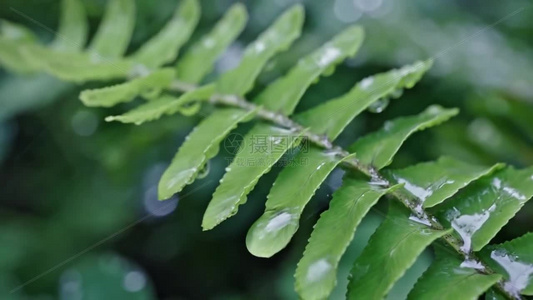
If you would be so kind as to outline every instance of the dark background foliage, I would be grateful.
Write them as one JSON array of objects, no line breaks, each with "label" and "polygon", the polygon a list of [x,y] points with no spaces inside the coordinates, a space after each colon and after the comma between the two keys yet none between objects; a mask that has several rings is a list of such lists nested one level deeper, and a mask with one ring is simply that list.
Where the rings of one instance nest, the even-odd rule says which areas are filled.
[{"label": "dark background foliage", "polygon": [[[314,223],[340,181],[341,172],[333,173],[305,211],[299,232],[286,250],[269,260],[252,257],[246,250],[244,238],[249,226],[262,212],[265,197],[278,169],[262,179],[238,215],[209,232],[202,232],[200,226],[202,214],[231,155],[223,149],[211,162],[209,176],[196,182],[164,205],[156,200],[156,189],[159,176],[199,117],[174,116],[140,126],[102,122],[105,116],[125,109],[132,104],[113,109],[84,108],[77,97],[81,89],[102,84],[93,82],[83,86],[64,83],[45,76],[16,76],[0,71],[0,299],[131,299],[127,292],[135,291],[136,299],[295,299],[292,274]],[[278,56],[260,77],[256,91],[287,70],[299,57],[315,48],[352,22],[363,24],[367,33],[361,52],[307,92],[297,110],[302,110],[347,91],[353,83],[369,75],[429,57],[435,57],[435,68],[413,89],[407,91],[381,114],[365,113],[354,121],[338,140],[341,145],[346,145],[365,133],[380,127],[384,121],[396,116],[416,113],[433,103],[461,108],[460,116],[437,128],[418,134],[407,143],[396,157],[393,167],[400,167],[448,154],[473,163],[488,164],[501,161],[521,167],[533,165],[533,76],[532,44],[533,9],[528,1],[447,1],[338,0],[331,1],[305,0],[306,18],[304,33],[291,50]],[[59,0],[2,0],[0,4],[0,17],[32,28],[44,42],[51,40],[59,18]],[[235,65],[244,46],[272,21],[293,0],[245,1],[250,13],[250,21],[246,30],[220,61],[215,72],[221,72]],[[131,49],[135,49],[158,30],[170,16],[178,1],[171,0],[157,1],[137,0],[137,22]],[[382,218],[383,207],[378,205],[365,219],[341,264],[339,278],[346,278],[350,265]],[[531,202],[496,236],[496,242],[507,240],[533,230],[533,206]],[[194,38],[209,29],[233,1],[227,0],[205,1],[202,8],[202,18]],[[389,298],[402,299],[432,258],[429,252],[424,254],[395,287]],[[104,10],[105,1],[86,0],[86,5],[93,34]],[[345,283],[341,280],[332,298],[343,298]],[[250,125],[243,125],[235,132],[244,133]],[[28,283],[14,293],[9,292],[24,283]]]}]

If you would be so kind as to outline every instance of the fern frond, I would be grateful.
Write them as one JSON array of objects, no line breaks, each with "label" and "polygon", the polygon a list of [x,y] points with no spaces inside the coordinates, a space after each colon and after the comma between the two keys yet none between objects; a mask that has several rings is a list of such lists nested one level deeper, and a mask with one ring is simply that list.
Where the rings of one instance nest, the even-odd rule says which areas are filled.
[{"label": "fern frond", "polygon": [[237,37],[242,31],[247,21],[248,17],[245,7],[241,4],[236,4],[231,7],[223,18],[214,26],[213,30],[201,39],[198,43],[194,44],[188,52],[178,61],[177,68],[177,78],[182,81],[189,83],[196,84],[202,80],[212,69],[216,60]]},{"label": "fern frond", "polygon": [[57,36],[52,45],[53,48],[59,51],[78,51],[84,48],[87,41],[88,33],[88,24],[85,9],[80,0],[62,0],[60,25],[57,32]]},{"label": "fern frond", "polygon": [[438,238],[448,233],[453,229],[441,230],[432,229],[423,224],[409,220],[410,212],[396,202],[391,202],[387,217],[372,236],[362,253],[355,261],[348,286],[347,299],[380,299],[384,297],[394,284],[415,261],[425,248]]},{"label": "fern frond", "polygon": [[132,101],[136,97],[143,94],[155,91],[161,91],[170,85],[175,76],[174,70],[170,69],[160,69],[145,76],[120,84],[113,86],[100,89],[90,90],[83,91],[80,95],[81,101],[87,106],[93,106],[110,107],[120,103]]},{"label": "fern frond", "polygon": [[150,69],[156,68],[175,60],[182,45],[188,41],[196,26],[199,20],[200,14],[200,7],[197,0],[186,0],[178,7],[173,17],[161,31],[150,40],[143,45],[138,51],[128,58],[135,62],[140,64]]},{"label": "fern frond", "polygon": [[215,86],[212,84],[185,93],[178,97],[164,95],[154,100],[149,101],[124,114],[116,116],[110,116],[106,118],[106,121],[119,121],[123,123],[132,123],[139,125],[145,122],[156,120],[165,115],[171,115],[179,112],[184,115],[191,115],[196,113],[200,107],[200,101],[207,100],[213,95]]},{"label": "fern frond", "polygon": [[135,23],[135,2],[132,0],[110,0],[107,7],[106,12],[98,30],[95,35],[89,48],[90,52],[104,59],[111,59],[121,57],[125,52],[132,36]]},{"label": "fern frond", "polygon": [[382,188],[377,185],[358,179],[352,178],[349,173],[343,180],[342,186],[334,193],[328,210],[323,213],[315,226],[302,257],[297,266],[295,277],[296,281],[295,288],[303,299],[327,299],[337,282],[337,266],[346,249],[353,238],[356,229],[363,218],[378,201],[380,197],[398,187]]},{"label": "fern frond", "polygon": [[312,146],[308,151],[302,151],[295,156],[293,163],[286,166],[276,179],[267,198],[263,215],[252,225],[248,232],[246,239],[247,248],[253,255],[261,257],[270,257],[284,248],[289,242],[299,226],[299,220],[304,208],[321,184],[339,163],[351,156],[339,158],[337,152],[324,152]]},{"label": "fern frond", "polygon": [[240,63],[236,68],[222,75],[217,81],[217,91],[221,94],[242,96],[252,88],[255,80],[269,59],[279,52],[288,49],[294,40],[300,36],[303,23],[304,13],[303,7],[297,5],[287,11],[281,16],[264,32],[252,43],[246,48]]},{"label": "fern frond", "polygon": [[511,167],[507,167],[488,176],[481,178],[465,188],[455,197],[431,209],[441,222],[446,226],[453,227],[463,241],[462,250],[467,253],[481,250],[520,209],[533,195],[533,168],[518,170]]},{"label": "fern frond", "polygon": [[464,267],[462,258],[451,250],[442,245],[436,248],[436,259],[417,282],[411,291],[408,296],[408,300],[429,299],[434,299],[453,300],[457,299],[474,300],[478,299],[486,291],[500,280],[503,275],[497,274],[486,274],[480,273],[478,269]]},{"label": "fern frond", "polygon": [[[303,58],[284,76],[276,80],[250,101],[245,98],[268,61],[281,51],[287,50],[301,34],[304,12],[301,5],[292,6],[246,48],[239,65],[204,85],[198,85],[212,69],[217,59],[242,31],[248,17],[243,5],[234,5],[209,33],[192,45],[182,58],[177,58],[179,51],[192,35],[201,15],[198,0],[183,0],[172,18],[160,32],[128,57],[124,56],[134,28],[135,6],[133,0],[112,0],[94,39],[86,50],[87,24],[84,10],[79,0],[64,0],[58,38],[50,45],[40,45],[30,30],[4,21],[0,32],[0,64],[13,71],[23,73],[46,72],[67,81],[83,82],[91,80],[119,79],[125,81],[117,85],[82,92],[80,98],[85,105],[109,107],[141,97],[148,101],[121,115],[106,117],[107,121],[139,124],[177,113],[188,115],[197,113],[204,103],[216,104],[212,112],[187,137],[159,182],[159,199],[168,199],[195,180],[211,158],[217,154],[220,142],[239,124],[257,118],[257,123],[246,135],[238,153],[226,171],[205,213],[202,224],[204,230],[211,229],[234,214],[260,179],[291,149],[297,151],[275,180],[267,199],[264,213],[249,229],[245,244],[253,255],[268,258],[286,247],[297,230],[302,212],[315,192],[333,170],[339,166],[348,170],[342,185],[334,194],[330,206],[319,218],[296,272],[296,289],[303,299],[326,299],[336,283],[337,266],[363,217],[386,193],[391,199],[389,213],[353,266],[347,298],[382,299],[428,245],[439,239],[437,246],[453,253],[439,252],[437,259],[420,279],[409,295],[410,299],[455,298],[475,299],[486,291],[488,299],[519,298],[533,293],[532,234],[500,245],[487,245],[496,234],[522,207],[533,195],[533,168],[518,170],[498,164],[488,167],[471,165],[448,157],[398,170],[385,170],[406,139],[416,132],[439,124],[458,114],[458,109],[447,109],[434,105],[419,114],[386,122],[381,130],[359,138],[347,151],[333,143],[351,121],[366,109],[384,109],[384,100],[414,86],[431,66],[431,61],[420,62],[366,78],[345,94],[289,118],[311,84],[334,70],[335,66],[358,51],[364,36],[363,30],[356,26],[349,27],[319,48]],[[268,140],[264,151],[255,151],[258,136]],[[175,62],[176,68],[161,67]]]},{"label": "fern frond", "polygon": [[176,193],[182,190],[184,186],[191,183],[196,177],[208,160],[216,155],[219,149],[219,144],[227,135],[239,123],[250,119],[256,113],[253,111],[246,111],[239,109],[226,109],[221,109],[211,115],[201,122],[191,133],[181,147],[168,168],[164,173],[159,183],[159,199],[167,199],[171,197]]},{"label": "fern frond", "polygon": [[407,138],[416,131],[422,130],[439,124],[458,114],[458,109],[445,109],[439,106],[433,105],[428,108],[423,112],[415,116],[400,118],[392,121],[388,121],[381,130],[366,136],[358,140],[349,147],[350,151],[356,153],[356,157],[363,163],[374,166],[378,170],[390,164],[393,157]]},{"label": "fern frond", "polygon": [[401,170],[386,170],[385,175],[393,181],[400,184],[404,184],[403,188],[421,201],[424,208],[432,207],[441,203],[455,194],[460,190],[472,182],[478,179],[504,167],[504,164],[496,164],[491,167],[479,166],[470,164],[448,157],[442,157],[437,160],[438,161],[418,164]]}]

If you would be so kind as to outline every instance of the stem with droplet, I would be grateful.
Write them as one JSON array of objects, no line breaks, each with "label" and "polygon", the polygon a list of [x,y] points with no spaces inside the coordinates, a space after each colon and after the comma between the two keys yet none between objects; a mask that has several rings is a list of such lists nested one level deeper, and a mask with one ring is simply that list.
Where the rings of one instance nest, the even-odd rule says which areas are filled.
[{"label": "stem with droplet", "polygon": [[[279,126],[298,132],[302,132],[302,136],[321,148],[338,152],[340,157],[344,158],[351,153],[338,146],[333,144],[327,137],[315,134],[311,132],[301,125],[282,114],[267,110],[250,102],[243,98],[233,95],[228,95],[214,94],[210,100],[211,103],[224,105],[243,109],[249,111],[256,111],[256,116],[261,119],[271,122]],[[429,222],[431,228],[438,230],[443,230],[444,226],[434,217],[423,209],[419,200],[398,190],[394,190],[390,194],[411,210],[411,213],[418,218]],[[365,164],[353,157],[343,160],[343,165],[360,172],[370,177],[371,181],[378,182],[385,188],[390,187],[391,183],[380,174],[377,169],[370,165]],[[466,253],[461,248],[462,242],[450,233],[442,237],[442,239],[465,258],[465,260],[474,260],[483,266],[483,270],[475,270],[483,274],[494,274],[495,272],[488,266],[481,261],[472,253]],[[169,87],[170,90],[181,92],[191,92],[199,87],[176,80]],[[497,286],[500,291],[509,299],[521,299],[521,297],[513,295],[504,289],[504,280],[501,280]]]}]

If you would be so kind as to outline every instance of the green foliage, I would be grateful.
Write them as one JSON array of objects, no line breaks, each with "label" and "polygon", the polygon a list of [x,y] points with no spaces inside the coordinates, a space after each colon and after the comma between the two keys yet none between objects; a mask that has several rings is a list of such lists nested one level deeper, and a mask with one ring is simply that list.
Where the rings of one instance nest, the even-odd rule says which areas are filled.
[{"label": "green foliage", "polygon": [[408,296],[408,299],[439,299],[450,300],[455,299],[476,300],[489,288],[497,282],[502,276],[499,274],[493,274],[489,275],[481,273],[477,270],[473,268],[462,268],[461,266],[463,259],[455,254],[452,249],[444,248],[444,246],[436,246],[436,252],[437,256],[435,261],[419,280]]},{"label": "green foliage", "polygon": [[322,299],[328,296],[336,284],[337,265],[353,237],[356,229],[362,219],[378,201],[380,197],[397,187],[383,188],[365,181],[348,176],[344,179],[342,187],[335,192],[331,201],[329,209],[322,214],[316,224],[302,258],[298,264],[295,275],[296,281],[296,288],[303,299]]},{"label": "green foliage", "polygon": [[[382,111],[390,97],[398,97],[404,89],[410,89],[432,65],[431,61],[420,62],[364,79],[343,95],[289,118],[309,86],[321,76],[330,74],[339,63],[357,53],[364,35],[360,27],[350,27],[301,60],[284,76],[276,80],[249,102],[245,99],[263,68],[278,53],[289,48],[300,35],[304,19],[304,10],[299,4],[289,9],[247,47],[237,68],[215,77],[212,82],[197,86],[212,69],[217,58],[237,37],[244,27],[248,15],[242,5],[234,5],[213,30],[192,46],[181,58],[177,57],[180,49],[189,39],[200,18],[200,6],[196,0],[184,0],[169,23],[133,55],[123,58],[133,31],[135,11],[134,1],[113,0],[88,50],[83,51],[87,29],[83,7],[76,0],[65,0],[60,30],[65,39],[58,39],[49,46],[40,45],[28,29],[4,21],[0,38],[0,63],[12,71],[23,73],[43,71],[64,80],[82,82],[93,80],[127,79],[118,85],[81,92],[80,98],[85,105],[109,107],[140,97],[148,101],[122,115],[107,117],[108,121],[139,124],[177,113],[188,115],[196,114],[202,105],[212,104],[212,112],[187,137],[159,182],[159,199],[168,199],[199,177],[219,150],[219,145],[237,125],[253,120],[257,122],[245,136],[239,151],[226,171],[205,213],[202,226],[207,231],[235,214],[259,180],[284,157],[288,162],[276,179],[267,198],[264,213],[249,229],[245,244],[251,253],[260,257],[270,257],[286,247],[298,229],[303,210],[333,170],[340,167],[347,171],[343,184],[334,194],[329,206],[317,222],[296,272],[296,290],[303,299],[323,299],[329,296],[337,280],[337,267],[361,220],[383,195],[388,195],[390,203],[387,216],[354,263],[348,285],[348,299],[382,299],[428,246],[435,245],[447,251],[439,250],[437,258],[411,291],[411,299],[456,298],[474,299],[486,292],[489,299],[514,298],[533,294],[532,234],[501,245],[486,245],[533,195],[533,168],[518,170],[498,164],[491,167],[472,165],[447,157],[398,170],[386,169],[407,138],[417,131],[438,125],[458,114],[458,110],[432,105],[418,115],[400,118],[386,122],[381,130],[359,138],[347,151],[332,143],[351,121],[366,109],[376,112]],[[256,151],[254,141],[259,136],[269,141],[264,151]],[[165,67],[176,60],[174,67]]]}]

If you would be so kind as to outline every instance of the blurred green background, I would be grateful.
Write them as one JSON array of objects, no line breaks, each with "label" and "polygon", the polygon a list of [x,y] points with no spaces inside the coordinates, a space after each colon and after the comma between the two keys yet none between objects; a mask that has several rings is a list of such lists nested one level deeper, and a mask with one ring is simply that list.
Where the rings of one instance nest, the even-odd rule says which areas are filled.
[{"label": "blurred green background", "polygon": [[[262,179],[238,214],[211,232],[202,232],[200,226],[203,212],[231,155],[223,150],[211,163],[208,176],[196,182],[169,202],[157,202],[156,187],[160,176],[187,134],[201,117],[172,116],[140,126],[103,122],[105,116],[125,111],[131,104],[111,109],[84,108],[77,97],[80,90],[106,83],[90,83],[82,86],[58,81],[45,75],[17,76],[0,69],[0,299],[296,299],[292,276],[314,223],[340,182],[342,170],[335,171],[317,193],[304,213],[300,230],[287,249],[269,260],[252,257],[246,250],[244,238],[249,226],[262,212],[265,198],[278,170],[274,170]],[[350,23],[358,23],[365,27],[366,39],[357,57],[338,67],[334,75],[323,79],[306,93],[298,108],[303,110],[345,92],[357,81],[367,76],[422,59],[435,58],[434,68],[414,89],[406,91],[381,114],[365,113],[358,117],[338,139],[339,145],[346,145],[364,134],[380,127],[386,120],[397,116],[418,113],[430,104],[461,108],[460,116],[439,127],[419,134],[407,142],[396,158],[392,167],[400,167],[448,154],[473,163],[490,164],[501,161],[520,167],[533,165],[533,34],[533,10],[529,1],[481,1],[333,0],[305,0],[306,16],[304,34],[289,51],[276,57],[259,78],[257,91],[285,72],[300,57],[321,44]],[[59,0],[1,0],[0,18],[20,23],[33,29],[45,43],[51,40],[59,18]],[[236,65],[244,46],[295,0],[244,1],[250,12],[250,22],[241,37],[220,60],[213,76]],[[160,29],[178,4],[177,0],[137,0],[137,24],[130,50],[135,48]],[[383,202],[367,216],[341,263],[339,282],[332,299],[342,299],[350,265],[383,217]],[[494,241],[501,242],[533,230],[533,205],[531,201],[499,234]],[[202,18],[193,40],[209,29],[235,0],[204,0]],[[402,299],[433,258],[427,251],[388,295],[390,299]],[[93,34],[96,29],[107,1],[85,0]],[[243,133],[251,126],[245,124],[236,130]]]}]

